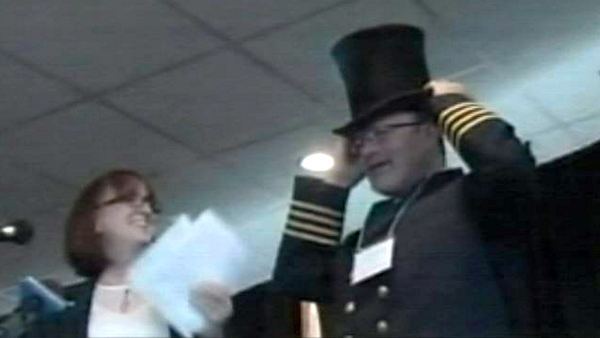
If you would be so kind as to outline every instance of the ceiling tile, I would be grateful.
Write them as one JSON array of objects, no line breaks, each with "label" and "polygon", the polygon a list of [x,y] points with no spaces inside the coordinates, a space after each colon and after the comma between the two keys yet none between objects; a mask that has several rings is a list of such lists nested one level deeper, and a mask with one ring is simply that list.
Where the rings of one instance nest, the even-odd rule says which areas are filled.
[{"label": "ceiling tile", "polygon": [[27,217],[33,213],[52,209],[69,203],[74,193],[71,188],[47,178],[41,176],[37,173],[29,168],[11,163],[9,158],[4,157],[0,165],[0,193],[3,197],[0,206],[0,215],[10,218],[20,218]]},{"label": "ceiling tile", "polygon": [[[476,1],[450,0],[442,1],[426,0],[426,4],[441,18],[448,29],[469,40],[484,51],[502,59],[519,58],[523,59],[527,58],[536,63],[541,61],[545,58],[556,58],[551,54],[556,54],[557,46],[561,46],[560,51],[583,36],[592,37],[598,30],[597,22],[600,3],[594,0],[575,0],[566,2],[562,0],[519,1],[480,0]],[[544,56],[543,51],[551,52]]]},{"label": "ceiling tile", "polygon": [[247,1],[241,0],[217,1],[213,2],[205,1],[189,1],[177,0],[176,2],[193,14],[233,38],[238,38],[252,34],[260,30],[285,23],[291,20],[299,18],[309,13],[331,5],[340,0],[310,0],[296,1],[262,0]]},{"label": "ceiling tile", "polygon": [[2,274],[0,274],[0,289],[6,288],[18,282],[19,279],[25,272],[17,262],[22,262],[30,250],[27,246],[18,246],[11,243],[2,243],[2,254],[0,257],[0,262],[4,264]]},{"label": "ceiling tile", "polygon": [[337,109],[346,109],[345,92],[339,74],[329,53],[334,43],[343,36],[360,28],[387,23],[400,23],[415,24],[425,28],[427,34],[427,57],[434,77],[444,76],[471,67],[481,62],[475,53],[465,53],[465,46],[468,42],[449,35],[439,28],[426,13],[414,6],[412,2],[378,1],[375,7],[372,1],[360,1],[325,13],[262,38],[247,42],[245,46],[262,58],[301,83],[309,91]]},{"label": "ceiling tile", "polygon": [[489,107],[499,114],[505,120],[515,127],[515,131],[518,136],[525,138],[532,134],[558,127],[560,124],[553,115],[551,116],[540,107],[526,97],[518,95],[513,96],[506,96],[499,100],[489,100]]},{"label": "ceiling tile", "polygon": [[538,163],[544,163],[550,160],[569,153],[576,149],[577,141],[572,134],[564,128],[560,128],[545,132],[532,136],[530,140],[531,142],[531,149]]},{"label": "ceiling tile", "polygon": [[274,257],[278,246],[282,237],[288,211],[289,211],[289,200],[285,202],[275,205],[268,209],[268,212],[262,213],[258,213],[241,226],[235,229],[236,233],[241,237],[248,246],[253,255],[258,257],[267,256]]},{"label": "ceiling tile", "polygon": [[577,141],[578,147],[582,147],[597,141],[600,140],[600,111],[598,111],[592,115],[588,118],[571,124],[568,127],[573,133]]},{"label": "ceiling tile", "polygon": [[93,104],[78,106],[70,110],[46,117],[12,133],[0,137],[0,153],[8,154],[31,167],[77,185],[82,184],[93,176],[112,168],[130,167],[151,175],[193,161],[196,155],[184,148],[152,132],[114,112]]},{"label": "ceiling tile", "polygon": [[502,73],[494,65],[489,65],[478,70],[453,79],[462,83],[466,86],[469,93],[476,99],[500,115],[515,127],[518,135],[523,136],[558,127],[561,121],[556,118],[544,105],[540,105],[536,100],[532,100],[527,94],[524,89],[516,86],[506,86],[511,80],[509,77]]},{"label": "ceiling tile", "polygon": [[515,89],[535,99],[542,108],[565,121],[571,121],[586,115],[596,106],[597,98],[596,94],[600,89],[597,61],[600,50],[600,27],[597,23],[600,18],[600,3],[593,0],[576,0],[567,2],[560,0],[530,1],[505,1],[501,3],[495,0],[470,1],[450,0],[448,1],[427,1],[428,5],[445,20],[446,26],[456,34],[462,36],[478,47],[477,52],[492,62],[497,63],[505,78],[500,83],[504,91]]},{"label": "ceiling tile", "polygon": [[[538,98],[531,89],[537,86],[527,86],[526,82],[503,71],[505,68],[496,64],[489,64],[474,71],[454,79],[465,84],[469,92],[477,99],[496,112],[514,126],[517,134],[524,141],[531,141],[534,154],[539,162],[544,162],[572,151],[576,146],[578,142],[573,132],[566,129],[560,115],[556,111],[551,109]],[[571,97],[565,97],[553,92],[547,91],[545,95],[553,100],[562,99],[566,102],[573,102]],[[459,160],[455,154],[449,153],[449,164]],[[545,82],[546,88],[556,83],[548,78]],[[542,81],[538,81],[537,87],[542,94]]]},{"label": "ceiling tile", "polygon": [[598,108],[598,93],[600,93],[600,80],[598,64],[600,53],[600,38],[593,43],[579,48],[569,48],[563,60],[549,65],[537,73],[526,78],[522,78],[521,82],[515,81],[515,85],[520,87],[549,111],[563,121],[568,122],[585,117]]},{"label": "ceiling tile", "polygon": [[21,0],[19,1],[3,1],[0,13],[0,46],[17,54],[49,70],[89,88],[97,89],[117,84],[130,78],[145,74],[169,63],[174,62],[215,46],[216,42],[189,22],[180,18],[168,8],[154,1],[105,1],[83,0],[46,1],[34,0]]},{"label": "ceiling tile", "polygon": [[265,209],[271,208],[273,204],[280,203],[280,199],[273,196],[258,187],[252,182],[241,179],[230,169],[215,162],[207,162],[200,161],[171,171],[158,177],[154,181],[159,199],[164,211],[163,219],[168,222],[181,213],[185,213],[194,217],[204,210],[211,209],[222,216],[233,225],[240,226],[257,215],[264,213]]},{"label": "ceiling tile", "polygon": [[316,125],[303,128],[277,136],[277,137],[220,154],[216,159],[231,169],[236,171],[236,176],[244,180],[265,188],[270,191],[270,193],[288,197],[290,194],[294,175],[302,171],[298,165],[300,158],[313,152],[326,150],[333,125]]},{"label": "ceiling tile", "polygon": [[72,91],[57,83],[47,79],[22,66],[17,64],[0,54],[0,94],[0,129],[4,129],[8,128],[17,122],[23,121],[76,98],[76,96]]},{"label": "ceiling tile", "polygon": [[248,286],[259,281],[267,279],[271,275],[274,268],[278,249],[282,238],[289,205],[286,202],[264,213],[257,213],[242,226],[236,228],[236,231],[248,249],[248,261],[252,262],[244,272],[244,276],[245,284]]},{"label": "ceiling tile", "polygon": [[116,94],[109,98],[140,118],[177,137],[195,149],[206,154],[252,142],[307,123],[311,119],[320,114],[322,109],[306,99],[299,93],[269,75],[245,59],[230,52],[223,52],[192,65],[154,78],[140,85]]}]

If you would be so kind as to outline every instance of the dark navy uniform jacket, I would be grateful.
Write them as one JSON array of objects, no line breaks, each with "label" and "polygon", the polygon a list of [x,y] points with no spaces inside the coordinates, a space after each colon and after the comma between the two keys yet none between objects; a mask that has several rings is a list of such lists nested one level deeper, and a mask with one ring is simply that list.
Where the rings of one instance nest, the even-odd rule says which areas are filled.
[{"label": "dark navy uniform jacket", "polygon": [[[511,126],[483,107],[458,94],[434,98],[432,104],[441,129],[472,170],[467,175],[460,170],[443,171],[430,178],[393,232],[395,243],[392,268],[360,283],[351,285],[350,277],[358,236],[356,231],[342,241],[343,221],[348,191],[309,177],[296,177],[293,199],[275,269],[273,283],[277,290],[300,300],[319,302],[326,336],[386,337],[502,337],[532,334],[536,331],[535,301],[531,283],[530,220],[534,187],[534,161],[527,148],[515,136]],[[372,206],[364,227],[364,242],[367,246],[383,239],[402,201],[386,200]]]}]

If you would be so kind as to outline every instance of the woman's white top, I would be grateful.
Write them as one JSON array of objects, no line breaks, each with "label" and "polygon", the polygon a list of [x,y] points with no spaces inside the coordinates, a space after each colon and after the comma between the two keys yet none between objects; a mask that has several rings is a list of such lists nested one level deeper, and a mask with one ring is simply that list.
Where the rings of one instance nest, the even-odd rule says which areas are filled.
[{"label": "woman's white top", "polygon": [[93,338],[108,337],[112,338],[133,337],[138,338],[161,337],[170,337],[169,327],[167,323],[156,310],[151,307],[149,303],[140,296],[132,292],[127,285],[115,285],[117,286],[96,284],[93,295],[88,326],[88,337]]}]

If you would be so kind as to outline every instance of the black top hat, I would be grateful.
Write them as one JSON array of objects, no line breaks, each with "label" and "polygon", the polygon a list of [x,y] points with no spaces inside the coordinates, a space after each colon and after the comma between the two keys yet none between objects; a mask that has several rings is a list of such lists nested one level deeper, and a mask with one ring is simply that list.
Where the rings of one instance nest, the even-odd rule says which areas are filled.
[{"label": "black top hat", "polygon": [[345,125],[333,131],[338,134],[347,135],[363,127],[374,119],[394,111],[422,111],[425,103],[431,92],[422,88],[429,81],[429,77],[424,54],[424,33],[420,28],[408,25],[392,24],[360,30],[344,37],[336,43],[332,50],[332,54],[344,80],[350,105],[352,120]]}]

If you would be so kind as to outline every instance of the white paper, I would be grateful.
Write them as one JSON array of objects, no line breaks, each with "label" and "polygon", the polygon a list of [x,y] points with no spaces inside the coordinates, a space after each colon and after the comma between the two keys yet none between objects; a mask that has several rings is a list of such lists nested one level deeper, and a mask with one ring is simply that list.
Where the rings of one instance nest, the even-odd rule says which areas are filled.
[{"label": "white paper", "polygon": [[156,242],[151,245],[135,264],[131,274],[132,287],[150,301],[163,316],[180,334],[189,337],[207,328],[207,321],[189,302],[189,291],[202,282],[218,282],[235,291],[240,284],[247,254],[244,244],[230,227],[211,210],[201,213],[193,222],[187,215],[181,216]]},{"label": "white paper", "polygon": [[351,284],[356,284],[391,268],[393,263],[393,258],[394,238],[389,238],[381,242],[368,247],[358,252],[354,257],[353,267],[351,275]]}]

